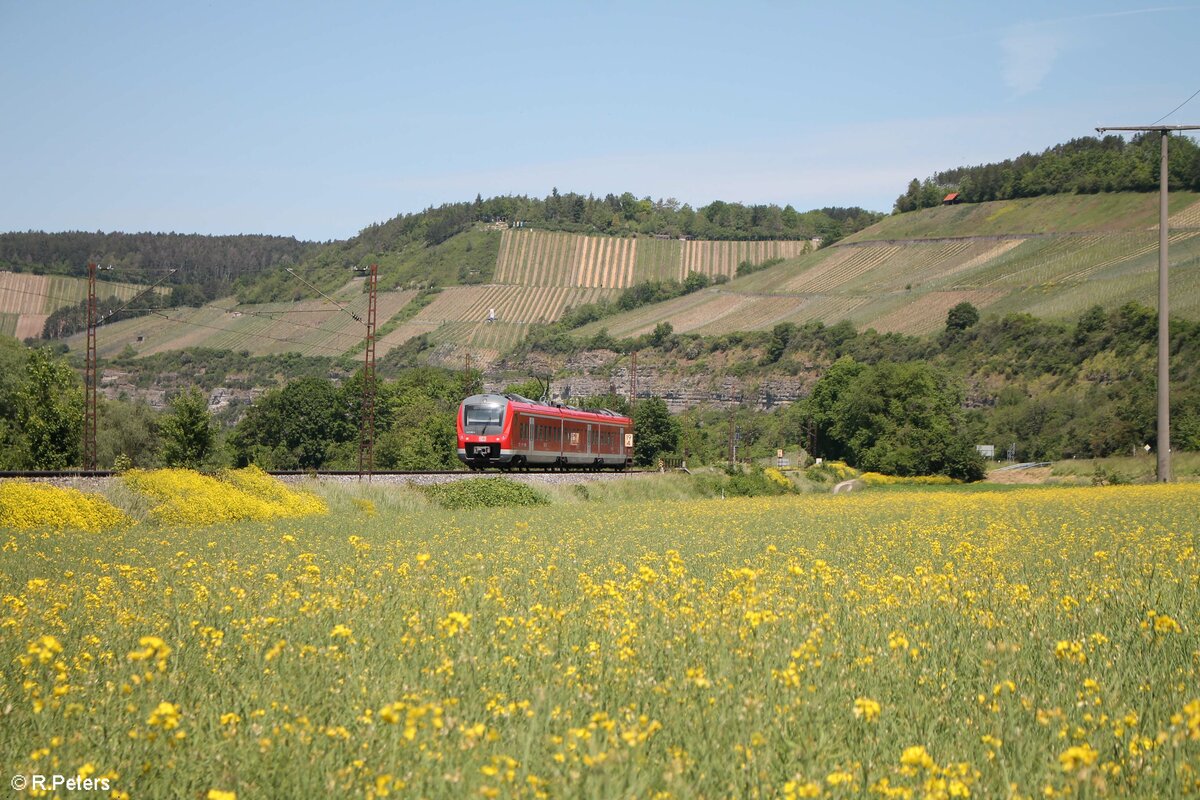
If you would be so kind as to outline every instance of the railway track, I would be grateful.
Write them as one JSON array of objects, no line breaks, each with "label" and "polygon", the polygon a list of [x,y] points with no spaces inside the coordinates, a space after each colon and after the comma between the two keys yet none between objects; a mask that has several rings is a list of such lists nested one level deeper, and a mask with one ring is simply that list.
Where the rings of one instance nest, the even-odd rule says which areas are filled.
[{"label": "railway track", "polygon": [[[484,470],[422,470],[418,471],[376,470],[368,475],[355,470],[266,470],[272,476],[288,478],[317,477],[335,477],[346,478],[363,476],[380,478],[446,476],[474,477],[503,475],[512,476],[555,476],[560,477],[573,475],[583,477],[603,474],[613,476],[647,474],[653,471],[632,469],[618,471],[564,470],[542,469],[503,470],[496,468]],[[60,479],[83,478],[108,478],[121,474],[114,470],[75,470],[42,470],[22,471],[0,470],[0,479]]]}]

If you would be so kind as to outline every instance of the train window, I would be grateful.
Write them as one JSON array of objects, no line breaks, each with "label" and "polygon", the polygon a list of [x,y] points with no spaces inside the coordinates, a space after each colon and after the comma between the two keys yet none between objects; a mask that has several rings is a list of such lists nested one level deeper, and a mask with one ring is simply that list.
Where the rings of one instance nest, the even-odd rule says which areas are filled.
[{"label": "train window", "polygon": [[463,413],[463,424],[465,432],[474,433],[487,433],[489,427],[498,427],[502,426],[504,406],[497,404],[480,404],[476,405],[465,405]]}]

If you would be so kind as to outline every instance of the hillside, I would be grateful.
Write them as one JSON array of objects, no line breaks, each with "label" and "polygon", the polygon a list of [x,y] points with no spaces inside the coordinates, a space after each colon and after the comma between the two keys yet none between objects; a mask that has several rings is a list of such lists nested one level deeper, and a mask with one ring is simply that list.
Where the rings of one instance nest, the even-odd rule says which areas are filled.
[{"label": "hillside", "polygon": [[29,231],[0,233],[0,270],[81,278],[86,276],[86,263],[93,262],[114,268],[114,277],[131,282],[153,282],[169,267],[177,270],[165,280],[175,296],[190,302],[201,302],[229,294],[236,281],[299,263],[323,247],[315,243],[299,241],[291,237],[256,235],[229,235],[223,236],[169,233],[95,233],[76,231],[54,233]]},{"label": "hillside", "polygon": [[[413,245],[385,256],[379,303],[379,355],[419,338],[425,360],[458,366],[468,354],[478,367],[494,362],[522,340],[533,324],[557,321],[567,309],[616,298],[625,288],[648,281],[684,278],[691,271],[724,281],[701,291],[592,322],[572,332],[585,337],[605,330],[617,338],[645,334],[666,321],[676,332],[715,335],[817,320],[830,324],[846,319],[858,327],[915,334],[939,330],[950,307],[967,300],[986,313],[1024,312],[1050,319],[1072,319],[1094,304],[1114,307],[1133,300],[1153,306],[1156,291],[1157,207],[1154,195],[1129,193],[1106,195],[1065,195],[933,208],[887,218],[831,246],[814,251],[808,241],[698,241],[639,236],[596,236],[554,231],[475,226],[433,246]],[[189,346],[228,348],[258,354],[293,351],[308,355],[354,355],[362,345],[362,324],[323,298],[266,303],[239,303],[231,297],[197,308],[179,308],[106,326],[100,336],[101,355],[157,353]],[[1185,318],[1200,319],[1200,194],[1179,191],[1171,196],[1172,312]],[[362,280],[341,268],[337,300],[361,316],[365,309]],[[434,291],[405,288],[421,275],[459,283]],[[280,268],[271,279],[302,293],[303,286]],[[771,264],[775,265],[738,278],[738,264]]]},{"label": "hillside", "polygon": [[[1051,319],[1071,318],[1095,304],[1111,307],[1132,301],[1154,306],[1157,281],[1157,200],[1152,194],[1115,195],[1057,196],[942,207],[890,217],[834,245],[692,295],[594,322],[575,331],[587,337],[604,329],[617,338],[648,333],[661,323],[669,323],[677,333],[721,334],[736,330],[762,330],[782,322],[836,322],[846,318],[860,328],[918,334],[940,329],[948,308],[967,300],[986,313],[1024,312]],[[1200,195],[1181,191],[1171,196],[1172,312],[1180,316],[1200,319]]]},{"label": "hillside", "polygon": [[[343,284],[348,270],[378,263],[381,289],[489,283],[493,270],[506,264],[520,268],[523,259],[574,258],[575,265],[608,263],[617,257],[581,247],[624,247],[623,257],[629,260],[633,241],[691,241],[747,243],[771,241],[795,243],[796,248],[811,240],[836,241],[879,220],[882,215],[859,208],[823,208],[800,213],[790,206],[754,205],[716,201],[696,209],[672,199],[637,198],[629,193],[600,196],[553,192],[544,198],[510,195],[445,204],[368,226],[347,240],[327,243],[308,253],[296,270],[310,283],[328,292]],[[311,289],[276,270],[243,277],[235,287],[239,302],[249,303],[310,298],[318,296]],[[685,254],[682,259],[702,261],[741,256],[742,249],[721,247],[721,254]],[[596,274],[563,284],[599,287],[606,276]],[[572,252],[554,254],[531,249],[550,242]],[[498,251],[513,244],[528,245],[530,250],[511,250],[498,259]],[[610,289],[621,268],[614,265],[615,273],[607,277]],[[669,260],[672,254],[649,248]],[[496,283],[514,282],[510,278],[498,277]]]},{"label": "hillside", "polygon": [[[434,361],[458,364],[466,351],[478,366],[490,363],[521,342],[530,325],[557,321],[567,309],[616,297],[622,289],[647,280],[680,279],[693,270],[709,276],[733,276],[739,264],[791,257],[813,249],[809,241],[682,241],[644,237],[608,237],[533,230],[471,229],[433,247],[412,247],[381,257],[378,305],[378,356],[421,335],[435,348]],[[361,347],[364,326],[326,299],[299,299],[288,302],[242,303],[232,296],[197,308],[181,308],[106,325],[97,340],[101,357],[113,357],[129,348],[140,356],[189,347],[226,348],[258,355],[292,351],[311,356],[350,355]],[[362,318],[366,307],[362,277],[345,281],[329,296]],[[436,291],[385,288],[411,283],[421,275],[428,284],[478,275],[486,276],[491,282],[447,286]],[[272,284],[304,295],[306,286],[281,269],[271,277]],[[73,348],[80,347],[81,335],[68,340]],[[278,290],[260,282],[268,295]],[[491,310],[497,315],[494,322],[486,321]]]},{"label": "hillside", "polygon": [[[40,337],[46,320],[54,311],[62,307],[76,305],[87,298],[87,280],[69,277],[0,272],[0,334],[13,336],[19,339]],[[97,298],[113,297],[126,301],[145,289],[144,285],[100,280],[97,284]]]}]

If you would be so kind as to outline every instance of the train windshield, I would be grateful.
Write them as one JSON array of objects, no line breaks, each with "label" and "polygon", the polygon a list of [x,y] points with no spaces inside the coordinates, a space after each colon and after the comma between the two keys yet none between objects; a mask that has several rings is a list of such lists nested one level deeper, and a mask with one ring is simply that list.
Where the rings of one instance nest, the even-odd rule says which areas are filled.
[{"label": "train windshield", "polygon": [[504,405],[496,403],[479,403],[475,404],[464,404],[463,411],[463,427],[465,432],[476,434],[499,433],[503,423]]}]

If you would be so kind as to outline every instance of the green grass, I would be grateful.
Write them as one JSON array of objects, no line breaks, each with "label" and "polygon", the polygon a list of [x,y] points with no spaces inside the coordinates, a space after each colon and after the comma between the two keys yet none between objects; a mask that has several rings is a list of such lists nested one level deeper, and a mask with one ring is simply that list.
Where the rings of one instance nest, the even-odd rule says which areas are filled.
[{"label": "green grass", "polygon": [[[537,508],[432,509],[407,488],[321,486],[334,509],[326,518],[206,527],[137,525],[100,534],[0,533],[1,665],[0,756],[11,774],[92,771],[131,796],[204,798],[211,789],[258,796],[392,795],[430,797],[789,797],[814,788],[824,797],[857,797],[901,787],[920,798],[931,785],[962,796],[1101,796],[1165,798],[1189,791],[1200,756],[1200,674],[1195,657],[1200,607],[1196,489],[1185,486],[904,492],[695,501],[573,502]],[[676,476],[653,476],[657,492],[675,492]]]},{"label": "green grass", "polygon": [[471,230],[455,236],[434,247],[410,247],[398,252],[377,254],[373,259],[379,264],[379,290],[403,288],[415,283],[427,285],[431,282],[441,286],[488,283],[492,280],[500,243],[500,232],[495,230]]},{"label": "green grass", "polygon": [[[889,216],[880,222],[846,238],[847,242],[941,237],[1121,230],[1138,230],[1158,225],[1158,197],[1156,193],[1112,193],[1089,195],[1062,195],[931,208],[916,212]],[[1200,200],[1200,193],[1176,191],[1170,194],[1169,211],[1173,214]]]},{"label": "green grass", "polygon": [[[1076,459],[1054,462],[1052,466],[1052,476],[1091,478],[1098,469],[1116,473],[1132,481],[1146,482],[1154,480],[1157,467],[1157,458],[1155,454],[1134,456],[1121,456],[1093,459]],[[1186,452],[1172,453],[1171,461],[1172,473],[1176,479],[1200,479],[1200,453]]]},{"label": "green grass", "polygon": [[[944,308],[966,298],[986,314],[1029,313],[1051,319],[1072,319],[1095,304],[1113,308],[1131,301],[1153,306],[1157,291],[1157,235],[1149,230],[1130,229],[1083,234],[1035,236],[1024,240],[972,239],[842,244],[799,257],[719,287],[720,293],[747,298],[750,304],[729,318],[710,323],[692,313],[695,306],[712,295],[713,290],[619,314],[579,329],[586,336],[606,327],[615,336],[637,335],[669,321],[677,332],[717,332],[768,329],[780,321],[802,322],[816,318],[829,325],[848,318],[858,327],[918,334],[936,330],[944,323]],[[1170,253],[1173,286],[1172,313],[1191,318],[1200,315],[1200,236],[1191,230],[1174,233]],[[1066,212],[1113,213],[1138,207],[1138,195],[1113,199],[1072,203],[1052,198],[1014,206],[1015,212],[998,217],[1020,230],[1022,209],[1058,212],[1063,225],[1075,218]],[[936,225],[949,224],[952,217],[979,213],[958,205],[930,218],[930,230],[947,233]],[[955,221],[957,236],[976,236],[980,221],[968,219]],[[780,303],[794,302],[794,311],[780,314]],[[881,236],[898,232],[881,229]]]}]

